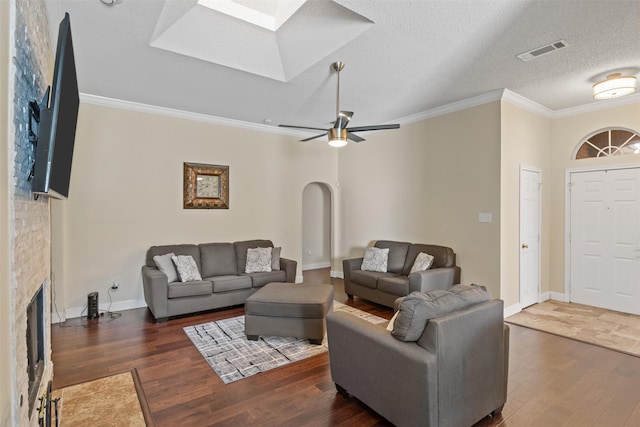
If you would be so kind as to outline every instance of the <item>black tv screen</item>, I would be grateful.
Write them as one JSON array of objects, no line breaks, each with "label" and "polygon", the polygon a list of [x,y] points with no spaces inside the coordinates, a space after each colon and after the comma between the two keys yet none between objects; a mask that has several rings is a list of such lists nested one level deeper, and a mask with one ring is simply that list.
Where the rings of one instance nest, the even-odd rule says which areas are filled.
[{"label": "black tv screen", "polygon": [[57,198],[66,199],[69,194],[69,187],[79,105],[79,96],[69,14],[67,12],[64,18],[60,24],[59,28],[50,101],[48,106],[40,109],[40,120],[33,175],[32,190],[35,194],[42,194]]}]

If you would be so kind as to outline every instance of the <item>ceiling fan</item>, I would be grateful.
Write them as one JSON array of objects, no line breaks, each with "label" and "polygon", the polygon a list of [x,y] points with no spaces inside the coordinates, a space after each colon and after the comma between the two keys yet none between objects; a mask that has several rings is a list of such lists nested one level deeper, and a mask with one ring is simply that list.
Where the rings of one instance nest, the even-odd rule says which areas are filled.
[{"label": "ceiling fan", "polygon": [[366,140],[353,132],[360,132],[390,129],[396,129],[400,127],[400,124],[373,125],[368,126],[348,127],[347,126],[354,113],[350,111],[340,111],[339,107],[340,89],[340,72],[344,67],[344,62],[336,62],[331,65],[338,75],[337,86],[336,115],[336,119],[332,128],[325,129],[316,127],[312,127],[280,124],[280,127],[303,129],[323,131],[323,133],[301,140],[302,141],[308,141],[328,135],[330,145],[334,147],[341,147],[347,144],[348,140],[358,143]]}]

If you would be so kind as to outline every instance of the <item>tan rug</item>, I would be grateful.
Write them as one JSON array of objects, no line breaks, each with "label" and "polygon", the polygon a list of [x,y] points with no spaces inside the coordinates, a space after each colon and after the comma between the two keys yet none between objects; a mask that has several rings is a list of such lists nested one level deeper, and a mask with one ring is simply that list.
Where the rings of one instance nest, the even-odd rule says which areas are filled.
[{"label": "tan rug", "polygon": [[640,357],[640,316],[618,312],[572,303],[567,303],[549,300],[529,307],[521,312],[506,318],[506,322],[550,333]]},{"label": "tan rug", "polygon": [[52,399],[59,398],[58,407],[58,419],[60,427],[69,426],[131,426],[153,426],[153,424],[144,394],[141,387],[137,372],[134,368],[133,370],[99,379],[66,387],[52,392]]}]

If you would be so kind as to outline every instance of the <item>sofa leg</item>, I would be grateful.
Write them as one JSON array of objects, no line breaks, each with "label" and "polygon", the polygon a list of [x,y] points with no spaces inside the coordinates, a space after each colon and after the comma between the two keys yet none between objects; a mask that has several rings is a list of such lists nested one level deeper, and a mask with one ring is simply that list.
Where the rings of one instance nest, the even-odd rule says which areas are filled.
[{"label": "sofa leg", "polygon": [[309,339],[309,341],[311,344],[318,345],[322,344],[323,339]]},{"label": "sofa leg", "polygon": [[161,318],[156,318],[156,322],[159,323],[163,323],[167,322],[168,318],[169,317],[165,317]]},{"label": "sofa leg", "polygon": [[256,341],[259,339],[259,335],[247,335],[247,339],[249,340]]},{"label": "sofa leg", "polygon": [[348,298],[349,299],[353,299],[353,294],[347,294]]},{"label": "sofa leg", "polygon": [[335,383],[335,387],[336,387],[338,393],[344,397],[349,399],[350,395],[346,389],[339,385],[340,384]]},{"label": "sofa leg", "polygon": [[504,405],[501,405],[500,407],[491,412],[490,416],[493,418],[494,418],[500,415],[502,412]]}]

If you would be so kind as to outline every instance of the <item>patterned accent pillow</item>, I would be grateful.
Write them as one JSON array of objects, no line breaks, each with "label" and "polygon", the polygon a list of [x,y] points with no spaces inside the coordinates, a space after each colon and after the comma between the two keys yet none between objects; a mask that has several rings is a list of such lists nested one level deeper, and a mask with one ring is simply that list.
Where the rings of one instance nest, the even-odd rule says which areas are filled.
[{"label": "patterned accent pillow", "polygon": [[271,270],[274,271],[280,270],[280,261],[281,247],[273,247],[272,250],[271,266]]},{"label": "patterned accent pillow", "polygon": [[387,272],[387,268],[389,248],[385,248],[367,247],[365,250],[364,256],[361,268],[362,271],[383,272]]},{"label": "patterned accent pillow", "polygon": [[176,256],[172,256],[172,260],[176,267],[177,271],[179,277],[181,282],[197,281],[201,281],[202,279],[195,261],[192,256],[188,255],[180,255]]},{"label": "patterned accent pillow", "polygon": [[175,254],[173,252],[163,255],[157,255],[153,257],[153,260],[159,270],[165,274],[169,283],[174,282],[178,280],[178,275],[172,260],[172,258]]},{"label": "patterned accent pillow", "polygon": [[271,265],[272,261],[272,250],[271,246],[266,248],[249,248],[247,251],[247,259],[245,269],[245,273],[266,272],[272,271]]},{"label": "patterned accent pillow", "polygon": [[425,271],[431,267],[433,263],[434,257],[430,255],[423,252],[420,252],[416,258],[412,267],[410,273],[421,271]]}]

